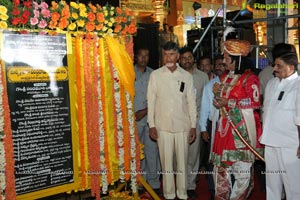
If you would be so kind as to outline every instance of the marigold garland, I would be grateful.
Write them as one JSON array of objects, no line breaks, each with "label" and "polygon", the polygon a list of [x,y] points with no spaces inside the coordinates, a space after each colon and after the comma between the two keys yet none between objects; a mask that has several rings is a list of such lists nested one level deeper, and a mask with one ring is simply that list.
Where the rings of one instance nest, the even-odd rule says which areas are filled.
[{"label": "marigold garland", "polygon": [[[126,37],[125,40],[125,46],[126,50],[133,61],[134,56],[133,45],[133,41],[132,37]],[[136,146],[135,147],[135,152],[136,156],[132,159],[139,160],[141,159],[141,151],[139,139],[136,135],[135,138],[135,142],[134,140]],[[134,127],[134,130],[132,132],[133,134],[138,133],[137,127],[135,121],[131,124],[131,127]],[[137,172],[140,172],[140,162],[136,162],[135,164],[136,166]],[[137,173],[137,175],[136,180],[141,174],[141,173]],[[136,117],[131,115],[130,119],[136,119],[134,118]],[[132,97],[131,99],[128,99],[128,101],[133,102],[133,101]],[[131,108],[133,114],[133,108]]]},{"label": "marigold garland", "polygon": [[134,46],[133,42],[133,38],[131,37],[125,37],[125,45],[124,43],[126,50],[126,51],[132,60],[134,60],[134,50],[133,46]]},{"label": "marigold garland", "polygon": [[[5,199],[4,191],[6,186],[5,179],[5,173],[3,173],[5,171],[5,154],[3,140],[5,135],[4,134],[4,118],[3,114],[4,110],[3,105],[3,101],[2,99],[3,95],[2,76],[2,68],[0,68],[0,106],[0,160],[3,162],[0,162],[0,170],[2,173],[1,172],[0,175],[0,200]],[[1,62],[0,64],[1,66]]]},{"label": "marigold garland", "polygon": [[95,153],[94,158],[91,158],[94,166],[94,169],[97,173],[97,182],[95,183],[99,184],[95,189],[99,188],[97,192],[97,193],[96,197],[100,197],[100,178],[99,178],[101,174],[100,169],[100,139],[99,120],[98,115],[99,111],[98,96],[98,91],[99,85],[97,84],[98,82],[98,66],[94,58],[97,57],[97,51],[95,51],[96,47],[97,41],[96,37],[91,37],[93,38],[89,41],[91,42],[89,50],[89,51],[94,54],[91,54],[90,61],[93,63],[90,63],[91,69],[93,81],[92,86],[92,103],[93,107],[92,118],[93,119],[92,124],[91,141],[92,139],[94,143],[92,148]]},{"label": "marigold garland", "polygon": [[[87,132],[88,145],[89,159],[89,169],[91,180],[91,191],[92,195],[96,197],[96,199],[100,199],[100,179],[99,181],[100,164],[99,133],[99,129],[97,125],[98,123],[98,102],[97,89],[94,89],[94,80],[95,82],[93,65],[91,61],[93,60],[91,50],[93,47],[93,41],[90,37],[86,37],[84,41],[84,57],[85,65],[84,63],[85,81],[85,89],[86,87],[85,96],[86,102],[85,106],[89,112],[87,112],[87,128],[86,126]],[[94,110],[97,112],[90,112]]]},{"label": "marigold garland", "polygon": [[[133,41],[132,37],[123,37],[121,41],[122,43],[125,47],[127,52],[131,58],[132,59],[134,58],[133,45]],[[135,159],[140,160],[141,156],[141,150],[139,146],[140,143],[139,140],[137,136],[135,136],[135,141],[131,141],[136,145],[135,150],[136,157],[132,159]],[[138,133],[135,121],[134,120],[132,124],[131,122],[131,127],[134,127],[133,133]],[[140,162],[136,162],[136,166],[137,172],[141,171],[140,170]],[[131,99],[127,99],[127,101],[133,102],[134,99],[130,98]],[[132,116],[128,118],[135,119],[135,116],[131,115]],[[137,179],[140,174],[140,173],[137,173]],[[133,108],[131,108],[133,114]]]},{"label": "marigold garland", "polygon": [[[3,92],[2,96],[3,108],[5,112],[3,112],[4,120],[4,139],[3,139],[5,154],[5,163],[6,161],[5,168],[5,176],[6,180],[5,197],[7,199],[16,199],[15,181],[14,168],[14,162],[15,164],[14,155],[13,144],[12,133],[11,124],[10,111],[8,99],[7,88],[6,86],[5,75],[1,76],[3,87]],[[1,66],[1,71],[2,69],[2,64]]]}]

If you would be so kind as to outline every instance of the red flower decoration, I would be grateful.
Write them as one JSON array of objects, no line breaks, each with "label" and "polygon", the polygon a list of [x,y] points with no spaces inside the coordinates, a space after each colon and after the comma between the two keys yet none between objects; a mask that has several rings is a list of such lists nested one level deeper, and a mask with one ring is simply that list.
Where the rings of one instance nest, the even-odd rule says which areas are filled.
[{"label": "red flower decoration", "polygon": [[26,8],[31,8],[32,6],[32,1],[31,1],[27,0],[29,1],[24,1],[23,4]]},{"label": "red flower decoration", "polygon": [[22,17],[21,16],[20,22],[21,24],[26,25],[29,19],[30,18]]},{"label": "red flower decoration", "polygon": [[15,6],[12,10],[12,15],[17,16],[21,13],[19,9],[16,7]]},{"label": "red flower decoration", "polygon": [[20,4],[20,0],[13,0],[13,4],[16,6],[18,6]]},{"label": "red flower decoration", "polygon": [[22,17],[27,18],[27,20],[30,16],[30,12],[27,10],[25,10],[22,15]]},{"label": "red flower decoration", "polygon": [[17,25],[20,23],[20,18],[12,18],[11,21],[12,24],[16,26]]}]

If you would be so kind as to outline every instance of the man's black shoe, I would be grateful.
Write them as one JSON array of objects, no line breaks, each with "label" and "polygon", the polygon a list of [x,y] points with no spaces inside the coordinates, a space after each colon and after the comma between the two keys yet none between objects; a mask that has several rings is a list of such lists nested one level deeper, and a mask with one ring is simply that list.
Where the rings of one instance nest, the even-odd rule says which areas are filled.
[{"label": "man's black shoe", "polygon": [[195,190],[187,190],[188,197],[194,199],[192,198],[197,198],[197,192],[196,194]]}]

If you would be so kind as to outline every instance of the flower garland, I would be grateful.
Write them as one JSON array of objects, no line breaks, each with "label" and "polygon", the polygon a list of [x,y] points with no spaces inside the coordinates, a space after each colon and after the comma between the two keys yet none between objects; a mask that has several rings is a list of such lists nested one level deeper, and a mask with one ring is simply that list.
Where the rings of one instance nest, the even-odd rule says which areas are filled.
[{"label": "flower garland", "polygon": [[2,69],[0,69],[0,97],[1,95],[0,102],[0,162],[1,160],[0,165],[0,200],[5,199],[5,195],[4,191],[6,187],[5,180],[5,172],[4,174],[5,168],[5,153],[3,141],[4,139],[4,114],[3,116],[4,111],[2,98],[3,96],[2,75]]},{"label": "flower garland", "polygon": [[113,72],[114,86],[114,97],[116,114],[115,119],[116,117],[116,126],[115,130],[118,132],[115,134],[116,142],[117,140],[116,151],[118,153],[118,157],[119,161],[118,163],[120,172],[120,181],[123,182],[125,181],[124,171],[125,173],[124,166],[124,156],[125,152],[124,147],[124,140],[123,127],[122,108],[121,110],[120,84],[117,72],[110,60],[111,71]]},{"label": "flower garland", "polygon": [[129,180],[130,176],[130,163],[131,159],[130,148],[131,146],[130,142],[129,125],[129,119],[127,118],[126,111],[127,111],[126,104],[125,90],[123,85],[120,84],[121,102],[121,106],[123,122],[124,146],[127,147],[125,150],[124,158],[125,162],[124,162],[125,178],[127,180]]},{"label": "flower garland", "polygon": [[125,40],[125,45],[124,43],[126,50],[126,51],[132,60],[134,60],[134,50],[133,46],[134,46],[133,42],[133,38],[131,37],[126,37]]},{"label": "flower garland", "polygon": [[[133,38],[131,37],[126,37],[125,39],[125,43],[126,53],[127,51],[132,60],[134,59],[133,42]],[[130,127],[135,129],[131,131],[137,134],[138,132],[136,124],[134,120],[135,120],[135,117],[132,103],[133,101],[132,96],[130,100],[127,99],[127,101],[130,101],[131,105],[131,113],[132,113],[129,118],[133,119],[132,123],[130,123]],[[139,140],[137,136],[135,136],[135,146],[136,144],[135,150],[136,156],[135,160],[140,160],[141,157],[141,153],[140,144]],[[136,163],[136,167],[140,172],[140,162],[138,162]],[[139,172],[137,175],[141,175]]]},{"label": "flower garland", "polygon": [[92,119],[96,119],[92,121],[92,130],[90,139],[94,141],[94,146],[90,146],[92,147],[95,154],[95,159],[91,157],[93,159],[89,161],[93,163],[93,164],[94,165],[90,164],[90,167],[95,167],[94,170],[96,170],[97,174],[97,181],[94,182],[98,184],[96,187],[98,190],[96,194],[96,199],[99,195],[99,199],[100,197],[100,181],[99,176],[101,175],[100,168],[100,135],[99,114],[98,116],[99,110],[99,102],[98,91],[99,85],[97,84],[98,82],[98,72],[99,66],[97,60],[98,55],[96,50],[97,46],[97,37],[95,36],[90,39],[91,44],[89,50],[92,54],[90,58],[91,63],[89,64],[92,68],[93,77],[92,82],[92,90],[93,92],[91,96],[93,97],[92,102],[93,108],[95,112],[89,112],[92,113]]},{"label": "flower garland", "polygon": [[[102,78],[104,74],[102,72],[104,71],[100,69],[100,68],[104,63],[103,61],[98,58],[98,62],[100,63],[100,66],[98,72],[98,79],[97,83],[98,87],[98,92],[99,102],[98,100],[99,106],[99,128],[100,134],[99,138],[100,142],[100,165],[101,175],[102,191],[105,195],[108,191],[108,184],[107,173],[108,171],[105,162],[105,129],[104,114],[103,110],[105,109],[105,103],[103,103],[102,99],[105,98],[104,93],[105,90]],[[103,40],[98,40],[98,49],[95,48],[94,50],[98,50],[98,54],[100,58],[104,58],[104,53],[105,52],[101,51],[101,47],[103,47]],[[94,62],[97,62],[96,57]]]},{"label": "flower garland", "polygon": [[[4,192],[1,191],[1,195],[5,194],[5,198],[2,199],[16,199],[15,181],[14,168],[15,161],[14,160],[14,153],[13,146],[12,133],[11,124],[10,111],[8,99],[7,90],[5,82],[5,76],[2,76],[2,70],[1,72],[1,83],[0,85],[3,85],[1,99],[2,97],[3,115],[3,123],[4,121],[3,128],[3,140],[4,148],[5,156],[5,160],[1,161],[5,166],[5,170],[2,170],[1,173],[4,172],[5,174],[5,183],[2,183],[3,180],[1,180],[1,189],[6,191]],[[2,63],[0,63],[1,65],[1,71],[2,69]]]},{"label": "flower garland", "polygon": [[85,145],[84,140],[85,142],[84,135],[84,118],[83,120],[84,112],[84,106],[82,95],[83,91],[82,82],[83,81],[81,77],[83,75],[82,71],[83,69],[81,65],[82,56],[80,52],[82,52],[82,37],[78,36],[79,37],[75,37],[75,51],[76,57],[75,55],[76,71],[76,81],[77,91],[78,110],[77,108],[78,124],[79,143],[80,151],[80,156],[81,176],[82,180],[81,182],[82,186],[80,187],[86,188],[87,185],[86,180],[86,170],[85,159],[86,161],[85,153],[84,148],[85,150]]},{"label": "flower garland", "polygon": [[[97,85],[94,84],[98,77],[97,69],[94,69],[93,60],[93,53],[92,49],[94,48],[93,43],[94,45],[94,39],[86,35],[83,48],[85,53],[83,61],[84,59],[85,90],[85,94],[86,102],[85,106],[88,111],[87,114],[87,123],[86,123],[88,147],[89,157],[89,165],[91,181],[91,192],[93,196],[96,196],[96,199],[100,199],[100,182],[99,178],[100,174],[100,142],[99,138],[100,132],[99,134],[98,113],[98,98]],[[90,111],[95,110],[95,113]]]},{"label": "flower garland", "polygon": [[137,191],[137,184],[136,180],[138,171],[136,171],[140,169],[137,169],[137,160],[139,161],[136,156],[136,149],[140,148],[137,145],[136,140],[137,136],[135,130],[135,123],[134,118],[135,120],[133,106],[131,99],[131,97],[127,91],[126,90],[126,95],[125,93],[127,104],[127,110],[129,122],[130,144],[131,142],[130,149],[131,161],[130,165],[131,163],[130,169],[131,167],[131,188],[133,193],[136,193]]},{"label": "flower garland", "polygon": [[112,173],[112,166],[111,168],[112,159],[110,153],[110,142],[114,142],[109,140],[109,136],[111,132],[110,128],[111,126],[111,119],[110,121],[112,103],[111,100],[109,87],[110,89],[110,83],[111,79],[108,64],[109,66],[108,57],[108,52],[106,43],[105,43],[103,38],[99,38],[99,52],[100,68],[101,86],[102,84],[101,91],[101,99],[103,114],[103,127],[104,131],[103,134],[103,139],[104,147],[99,147],[103,150],[99,152],[104,157],[103,161],[101,158],[102,163],[105,167],[106,171],[106,176],[101,179],[106,178],[107,183],[112,183],[113,176]]}]

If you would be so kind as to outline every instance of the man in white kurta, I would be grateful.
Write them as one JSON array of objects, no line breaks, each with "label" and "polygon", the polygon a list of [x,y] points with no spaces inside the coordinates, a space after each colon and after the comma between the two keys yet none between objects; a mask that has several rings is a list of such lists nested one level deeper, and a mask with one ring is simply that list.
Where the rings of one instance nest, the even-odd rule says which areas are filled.
[{"label": "man in white kurta", "polygon": [[[163,182],[163,191],[165,199],[176,199],[176,194],[179,199],[187,199],[187,170],[188,148],[189,142],[191,142],[195,139],[196,131],[196,106],[194,88],[192,75],[183,69],[176,63],[179,57],[178,48],[176,44],[172,42],[168,42],[163,48],[163,54],[164,66],[156,70],[151,73],[147,92],[148,108],[148,120],[150,137],[157,140],[162,168]],[[176,160],[177,169],[174,172],[173,165],[173,160],[174,156]],[[175,185],[175,174],[176,176],[176,188]]]},{"label": "man in white kurta", "polygon": [[300,186],[299,182],[300,178],[300,148],[299,148],[300,132],[300,79],[296,71],[297,67],[297,55],[294,53],[284,53],[275,60],[274,72],[276,76],[268,82],[265,92],[263,123],[263,134],[261,138],[261,143],[265,144],[266,177],[267,200],[280,200],[283,186],[284,185],[287,200],[300,200]]}]

